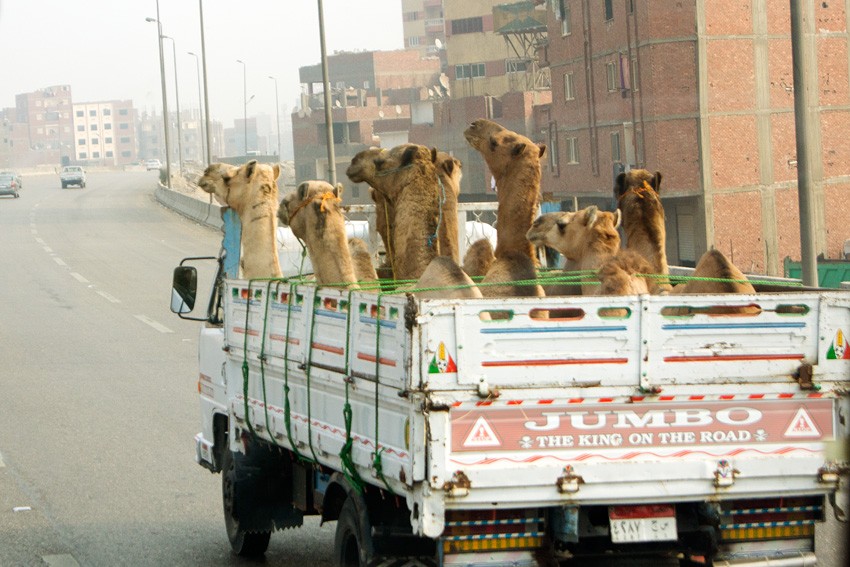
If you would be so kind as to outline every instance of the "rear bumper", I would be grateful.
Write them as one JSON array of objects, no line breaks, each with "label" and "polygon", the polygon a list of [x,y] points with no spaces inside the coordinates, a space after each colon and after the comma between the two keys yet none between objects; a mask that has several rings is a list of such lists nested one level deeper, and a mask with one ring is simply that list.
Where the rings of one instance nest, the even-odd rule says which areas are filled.
[{"label": "rear bumper", "polygon": [[195,445],[196,453],[195,458],[197,463],[213,472],[217,471],[213,449],[214,443],[205,439],[202,433],[198,433],[195,437]]},{"label": "rear bumper", "polygon": [[764,558],[725,560],[714,560],[713,567],[800,567],[813,566],[817,564],[817,558],[813,552],[802,552],[793,556],[788,556]]}]

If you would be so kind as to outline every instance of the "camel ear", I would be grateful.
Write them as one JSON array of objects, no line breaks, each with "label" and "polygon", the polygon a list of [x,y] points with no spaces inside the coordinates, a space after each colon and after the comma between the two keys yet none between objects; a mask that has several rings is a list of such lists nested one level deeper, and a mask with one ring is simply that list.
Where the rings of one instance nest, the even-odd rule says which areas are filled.
[{"label": "camel ear", "polygon": [[337,183],[337,184],[334,188],[333,192],[334,196],[341,199],[343,194],[344,188],[343,184],[341,183]]},{"label": "camel ear", "polygon": [[538,143],[539,152],[539,156],[537,157],[541,158],[543,157],[547,149],[547,148],[546,144],[540,143]]},{"label": "camel ear", "polygon": [[436,147],[432,147],[431,150],[431,161],[434,163],[438,162],[437,161],[437,155],[438,151]]},{"label": "camel ear", "polygon": [[418,146],[411,146],[404,151],[401,161],[401,166],[405,166],[411,164],[415,155],[418,150]]},{"label": "camel ear", "polygon": [[524,150],[527,144],[523,143],[518,143],[513,147],[512,152],[511,151],[512,156],[517,156],[521,154]]},{"label": "camel ear", "polygon": [[246,165],[246,179],[250,179],[253,177],[256,165],[258,164],[257,160],[250,160]]},{"label": "camel ear", "polygon": [[274,164],[273,169],[273,173],[275,181],[279,178],[280,174],[280,165],[278,164]]},{"label": "camel ear", "polygon": [[618,197],[622,196],[627,190],[626,183],[626,173],[620,173],[617,177],[615,183],[615,196]]},{"label": "camel ear", "polygon": [[302,182],[298,187],[297,189],[298,195],[299,200],[304,200],[306,197],[307,192],[309,188],[309,186],[308,182]]},{"label": "camel ear", "polygon": [[588,226],[593,226],[597,220],[598,212],[598,206],[592,205],[586,209],[584,217],[584,223]]},{"label": "camel ear", "polygon": [[622,217],[620,209],[618,208],[614,213],[614,229],[616,229],[620,227]]},{"label": "camel ear", "polygon": [[653,177],[650,181],[650,184],[656,192],[656,193],[660,193],[660,186],[662,178],[662,175],[660,171],[656,171]]}]

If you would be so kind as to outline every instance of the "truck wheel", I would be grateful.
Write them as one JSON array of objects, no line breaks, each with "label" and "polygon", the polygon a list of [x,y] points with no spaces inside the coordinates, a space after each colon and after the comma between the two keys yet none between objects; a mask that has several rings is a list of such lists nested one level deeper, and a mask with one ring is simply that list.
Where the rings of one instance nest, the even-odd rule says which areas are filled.
[{"label": "truck wheel", "polygon": [[62,187],[64,190],[67,186],[63,181],[62,186]]},{"label": "truck wheel", "polygon": [[337,523],[334,545],[334,554],[336,565],[340,567],[367,567],[375,563],[376,559],[371,539],[371,529],[366,511],[359,511],[353,499],[349,497],[344,501]]},{"label": "truck wheel", "polygon": [[232,551],[239,556],[248,557],[262,556],[268,548],[271,532],[247,532],[241,528],[239,519],[236,514],[237,507],[236,502],[236,492],[235,465],[233,455],[229,449],[223,450],[222,477],[222,495],[225,524]]}]

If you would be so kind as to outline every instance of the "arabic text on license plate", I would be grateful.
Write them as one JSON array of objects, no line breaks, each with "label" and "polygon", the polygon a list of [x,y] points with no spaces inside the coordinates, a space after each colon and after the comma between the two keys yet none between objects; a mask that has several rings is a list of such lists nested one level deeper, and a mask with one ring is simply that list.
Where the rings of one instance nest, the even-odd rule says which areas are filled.
[{"label": "arabic text on license plate", "polygon": [[678,539],[675,512],[672,506],[668,507],[612,507],[609,511],[609,515],[612,543],[624,543],[654,541],[668,541]]}]

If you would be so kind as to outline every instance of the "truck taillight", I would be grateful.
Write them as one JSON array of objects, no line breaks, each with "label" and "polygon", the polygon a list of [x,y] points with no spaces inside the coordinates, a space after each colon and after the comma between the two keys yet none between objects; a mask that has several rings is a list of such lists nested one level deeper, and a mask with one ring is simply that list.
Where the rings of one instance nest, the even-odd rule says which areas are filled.
[{"label": "truck taillight", "polygon": [[733,501],[722,505],[721,526],[721,541],[745,541],[809,537],[813,536],[816,523],[824,520],[824,509],[822,497],[793,497],[791,498],[781,498]]},{"label": "truck taillight", "polygon": [[459,553],[480,551],[537,549],[543,545],[545,533],[545,518],[540,510],[494,510],[446,511],[446,527],[442,538],[443,553]]}]

